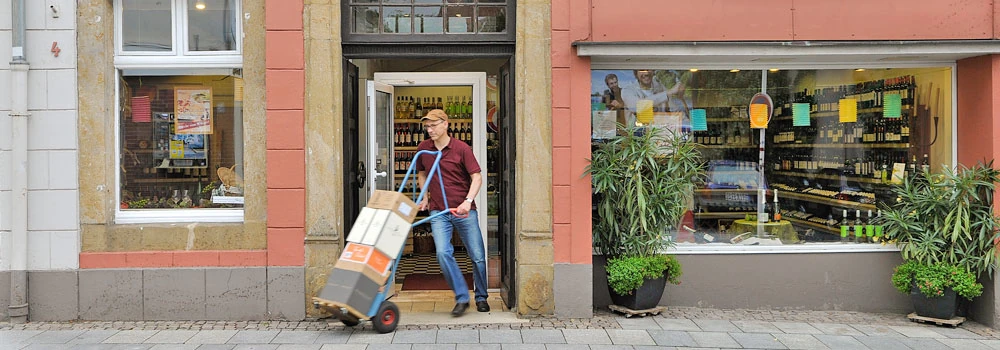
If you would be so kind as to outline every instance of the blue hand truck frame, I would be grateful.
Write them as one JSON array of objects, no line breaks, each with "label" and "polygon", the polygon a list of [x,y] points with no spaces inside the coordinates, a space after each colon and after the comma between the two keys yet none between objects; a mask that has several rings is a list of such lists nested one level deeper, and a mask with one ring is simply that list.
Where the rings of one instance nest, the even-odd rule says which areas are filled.
[{"label": "blue hand truck frame", "polygon": [[[400,313],[398,307],[388,299],[395,295],[390,295],[399,263],[401,259],[404,246],[394,260],[386,283],[380,287],[373,299],[373,303],[364,315],[355,314],[346,307],[338,307],[331,305],[326,305],[341,322],[347,326],[356,326],[362,320],[367,319],[371,321],[374,329],[380,333],[387,333],[395,330],[399,320]],[[415,154],[397,191],[402,194],[412,176],[415,183],[418,178],[414,175],[417,161],[421,155],[434,155],[435,159],[426,179],[420,190],[416,200],[418,204],[423,200],[431,182],[435,175],[443,193],[445,193],[443,178],[439,168],[442,155],[441,151],[420,150]],[[414,222],[412,226],[421,225],[438,216],[450,214],[451,210],[443,210],[435,214]],[[442,196],[445,208],[449,208],[446,196]],[[313,302],[317,308],[321,305],[317,302]]]}]

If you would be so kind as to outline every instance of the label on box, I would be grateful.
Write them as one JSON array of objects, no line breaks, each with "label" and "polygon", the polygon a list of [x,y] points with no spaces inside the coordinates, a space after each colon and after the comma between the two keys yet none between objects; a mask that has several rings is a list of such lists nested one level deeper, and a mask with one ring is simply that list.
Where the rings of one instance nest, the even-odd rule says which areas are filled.
[{"label": "label on box", "polygon": [[360,243],[372,246],[376,245],[380,231],[386,222],[387,218],[391,216],[391,212],[388,210],[375,210],[371,222],[367,228],[364,236]]},{"label": "label on box", "polygon": [[406,241],[408,235],[412,226],[409,222],[392,212],[388,217],[385,223],[378,234],[378,239],[375,245],[377,249],[394,259],[398,257]]},{"label": "label on box", "polygon": [[382,275],[388,274],[391,265],[393,260],[381,252],[376,249],[370,257],[367,263],[367,266]]},{"label": "label on box", "polygon": [[358,244],[352,243],[348,243],[345,247],[344,251],[341,256],[341,260],[351,261],[364,264],[372,253],[374,247]]},{"label": "label on box", "polygon": [[405,216],[410,216],[411,212],[412,212],[413,208],[405,203],[400,203],[397,210]]}]

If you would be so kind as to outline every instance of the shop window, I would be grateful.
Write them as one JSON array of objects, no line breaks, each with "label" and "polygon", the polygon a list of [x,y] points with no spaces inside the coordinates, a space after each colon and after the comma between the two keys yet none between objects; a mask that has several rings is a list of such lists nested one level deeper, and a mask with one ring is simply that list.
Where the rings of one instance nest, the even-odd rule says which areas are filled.
[{"label": "shop window", "polygon": [[118,114],[116,147],[117,161],[117,198],[116,223],[168,222],[237,222],[243,219],[243,83],[241,72],[239,0],[165,0],[156,2],[132,0],[116,0],[116,53]]},{"label": "shop window", "polygon": [[[842,245],[865,247],[882,242],[879,229],[870,222],[881,206],[895,200],[889,188],[903,177],[926,168],[934,172],[954,163],[953,154],[951,103],[952,73],[949,67],[895,69],[737,70],[593,70],[592,110],[594,148],[616,134],[615,122],[651,127],[669,127],[687,134],[693,142],[699,143],[707,167],[704,181],[692,194],[688,214],[670,235],[681,246],[756,245]],[[764,164],[760,164],[761,129],[751,129],[751,98],[763,91],[773,101],[773,114],[764,132]],[[644,112],[652,118],[636,118]]]},{"label": "shop window", "polygon": [[513,19],[508,17],[507,13],[513,13],[513,1],[499,0],[350,0],[343,2],[344,13],[350,14],[350,19],[345,21],[345,42],[414,41],[513,41],[513,34],[507,30],[512,27]]}]

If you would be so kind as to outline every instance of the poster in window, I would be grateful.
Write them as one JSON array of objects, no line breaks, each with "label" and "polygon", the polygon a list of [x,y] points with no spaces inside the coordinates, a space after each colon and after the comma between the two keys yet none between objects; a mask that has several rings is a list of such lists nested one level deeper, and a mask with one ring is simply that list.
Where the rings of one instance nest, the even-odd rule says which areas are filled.
[{"label": "poster in window", "polygon": [[200,86],[198,87],[177,87],[174,92],[175,100],[175,134],[212,134],[213,117],[212,98],[212,88]]}]

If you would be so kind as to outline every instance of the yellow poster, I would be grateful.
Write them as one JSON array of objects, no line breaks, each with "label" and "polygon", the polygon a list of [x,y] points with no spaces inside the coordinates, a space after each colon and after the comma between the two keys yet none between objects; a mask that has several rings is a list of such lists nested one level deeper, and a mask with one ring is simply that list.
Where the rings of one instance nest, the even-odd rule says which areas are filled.
[{"label": "yellow poster", "polygon": [[175,122],[175,134],[213,134],[212,124],[213,117],[212,100],[212,91],[211,87],[177,87],[174,92]]},{"label": "yellow poster", "polygon": [[750,118],[751,128],[767,128],[769,119],[768,105],[759,103],[755,103],[750,105]]},{"label": "yellow poster", "polygon": [[185,145],[183,140],[171,140],[169,147],[169,155],[171,159],[183,159],[185,155]]},{"label": "yellow poster", "polygon": [[651,100],[644,99],[636,101],[636,117],[637,121],[644,124],[648,124],[652,122],[654,118],[653,109],[653,101]]}]

